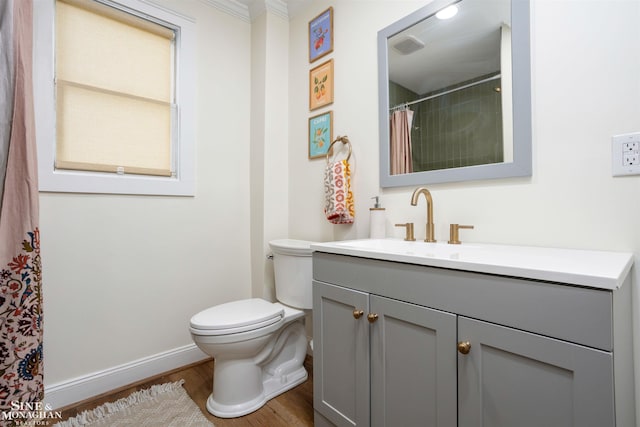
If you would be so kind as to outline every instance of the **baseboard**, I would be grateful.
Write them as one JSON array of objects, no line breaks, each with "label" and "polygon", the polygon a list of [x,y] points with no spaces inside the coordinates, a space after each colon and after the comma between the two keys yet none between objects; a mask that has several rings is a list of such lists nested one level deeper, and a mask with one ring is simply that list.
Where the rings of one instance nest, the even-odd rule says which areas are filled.
[{"label": "baseboard", "polygon": [[188,345],[140,359],[121,365],[55,384],[45,386],[45,402],[55,409],[61,408],[119,388],[157,375],[184,366],[206,359],[208,356],[204,353],[194,344]]}]

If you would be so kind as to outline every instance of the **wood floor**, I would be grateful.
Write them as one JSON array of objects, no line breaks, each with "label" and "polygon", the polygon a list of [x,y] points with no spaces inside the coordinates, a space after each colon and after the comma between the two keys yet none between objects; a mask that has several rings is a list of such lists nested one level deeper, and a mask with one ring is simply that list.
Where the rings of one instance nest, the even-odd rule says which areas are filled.
[{"label": "wood floor", "polygon": [[264,406],[257,411],[242,417],[231,419],[217,418],[206,411],[206,400],[211,392],[213,377],[213,361],[207,361],[180,369],[118,390],[78,404],[73,406],[62,409],[63,420],[74,416],[84,411],[127,396],[136,391],[148,388],[153,385],[177,381],[181,379],[185,380],[183,387],[200,408],[203,413],[217,427],[281,427],[313,426],[313,386],[312,359],[308,356],[305,362],[305,367],[309,373],[309,379],[291,390],[271,400]]}]

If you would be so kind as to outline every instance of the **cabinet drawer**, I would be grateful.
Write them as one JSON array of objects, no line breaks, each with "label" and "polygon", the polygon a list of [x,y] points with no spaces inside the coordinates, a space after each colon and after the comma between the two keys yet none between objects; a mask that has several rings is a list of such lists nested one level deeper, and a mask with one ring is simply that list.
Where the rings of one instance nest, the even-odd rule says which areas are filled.
[{"label": "cabinet drawer", "polygon": [[318,252],[314,252],[313,275],[315,280],[341,285],[350,288],[458,314],[612,352],[613,306],[611,291],[508,277],[429,267]]}]

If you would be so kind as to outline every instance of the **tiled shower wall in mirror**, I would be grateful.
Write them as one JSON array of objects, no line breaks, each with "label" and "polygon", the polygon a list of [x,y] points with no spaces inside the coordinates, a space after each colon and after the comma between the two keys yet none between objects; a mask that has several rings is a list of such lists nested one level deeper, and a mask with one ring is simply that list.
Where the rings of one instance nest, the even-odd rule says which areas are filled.
[{"label": "tiled shower wall in mirror", "polygon": [[[423,98],[430,98],[408,106],[415,112],[412,127],[413,171],[424,171],[503,162],[502,113],[500,87],[500,78],[488,81],[442,95],[432,94],[417,94],[393,82],[389,83],[389,97],[391,107],[398,106]],[[467,81],[457,86],[466,86],[473,82]],[[485,80],[487,76],[482,76],[476,80]],[[455,88],[451,87],[438,92],[443,92]]]}]

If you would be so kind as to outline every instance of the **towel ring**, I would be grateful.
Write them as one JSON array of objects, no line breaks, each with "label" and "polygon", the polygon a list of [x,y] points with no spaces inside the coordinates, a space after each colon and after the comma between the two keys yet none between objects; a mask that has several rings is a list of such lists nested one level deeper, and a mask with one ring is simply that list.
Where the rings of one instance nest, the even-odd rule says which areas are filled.
[{"label": "towel ring", "polygon": [[351,156],[352,151],[352,147],[350,142],[347,136],[343,136],[338,136],[330,145],[327,152],[327,156],[326,157],[328,163],[332,154],[333,145],[337,142],[341,142],[346,145],[348,146],[348,154],[346,160],[348,162]]}]

